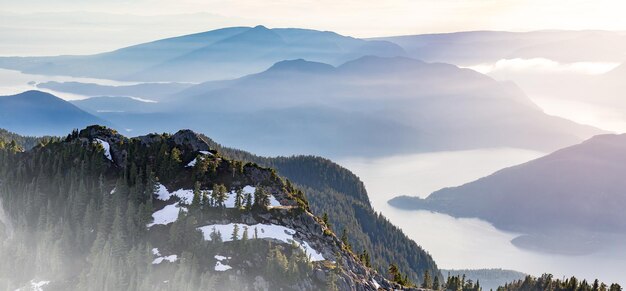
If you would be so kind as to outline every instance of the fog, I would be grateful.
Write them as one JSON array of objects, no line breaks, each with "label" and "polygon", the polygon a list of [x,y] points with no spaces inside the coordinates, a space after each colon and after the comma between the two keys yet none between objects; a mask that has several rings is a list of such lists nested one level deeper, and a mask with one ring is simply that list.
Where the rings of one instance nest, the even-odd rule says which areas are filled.
[{"label": "fog", "polygon": [[475,70],[484,74],[494,73],[500,71],[529,71],[534,73],[545,74],[545,73],[566,72],[590,75],[598,75],[606,73],[620,65],[618,62],[580,62],[564,63],[544,58],[534,58],[530,59],[518,58],[512,59],[501,59],[494,63],[481,64],[473,66],[469,66],[468,68]]},{"label": "fog", "polygon": [[471,268],[506,268],[537,275],[547,272],[554,274],[557,278],[575,275],[582,278],[626,283],[622,270],[626,269],[626,252],[623,248],[611,249],[582,256],[567,256],[532,252],[516,248],[510,241],[519,234],[500,231],[487,222],[477,219],[457,219],[447,215],[423,211],[409,211],[396,209],[387,204],[388,200],[399,195],[408,195],[426,197],[429,193],[444,187],[460,185],[490,174],[502,168],[518,164],[540,157],[544,153],[510,148],[495,148],[467,151],[443,152],[391,157],[375,159],[345,159],[338,162],[354,172],[364,181],[374,208],[382,213],[420,245],[430,252],[440,268],[454,269]]},{"label": "fog", "polygon": [[52,76],[28,74],[23,73],[14,70],[0,69],[0,95],[9,95],[18,94],[30,90],[38,90],[47,92],[66,100],[78,100],[87,98],[88,96],[63,92],[42,88],[36,87],[36,84],[50,81],[63,82],[79,82],[118,86],[123,85],[133,85],[138,83],[99,79],[61,76]]},{"label": "fog", "polygon": [[624,111],[626,104],[621,93],[624,89],[623,82],[623,73],[619,70],[620,62],[560,62],[545,58],[534,58],[530,59],[516,58],[514,59],[502,59],[492,63],[485,63],[466,67],[490,76],[501,81],[512,81],[519,85],[532,101],[539,106],[548,114],[565,118],[580,123],[619,133],[626,132],[626,115]]}]

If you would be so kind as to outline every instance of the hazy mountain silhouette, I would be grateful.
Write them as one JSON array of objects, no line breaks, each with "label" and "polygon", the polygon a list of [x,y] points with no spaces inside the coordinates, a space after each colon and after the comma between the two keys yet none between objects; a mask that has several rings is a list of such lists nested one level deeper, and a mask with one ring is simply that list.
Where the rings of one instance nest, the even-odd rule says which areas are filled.
[{"label": "hazy mountain silhouette", "polygon": [[399,45],[406,50],[409,56],[424,60],[451,63],[459,65],[476,65],[482,63],[492,63],[501,59],[526,58],[545,58],[561,62],[619,61],[623,61],[623,53],[626,49],[626,34],[622,32],[591,30],[572,31],[562,30],[544,30],[528,32],[478,31],[398,36],[374,38],[378,40],[390,41]]},{"label": "hazy mountain silhouette", "polygon": [[90,114],[80,109],[68,102],[50,94],[39,91],[28,91],[16,95],[6,96],[0,96],[0,127],[20,134],[29,135],[62,135],[76,128],[92,124],[110,124],[101,119]]},{"label": "hazy mountain silhouette", "polygon": [[129,97],[120,97],[101,96],[97,97],[94,97],[82,100],[71,101],[71,103],[75,105],[81,109],[93,114],[106,113],[104,112],[115,113],[120,113],[125,112],[138,113],[153,112],[157,110],[157,103],[140,101]]},{"label": "hazy mountain silhouette", "polygon": [[194,85],[190,83],[143,83],[132,85],[104,85],[92,83],[70,82],[61,82],[51,81],[37,84],[37,87],[62,92],[94,97],[101,96],[127,96],[137,97],[150,100],[160,100]]},{"label": "hazy mountain silhouette", "polygon": [[[488,77],[473,71],[445,64],[432,64],[406,58],[363,57],[337,67],[301,60],[279,62],[262,73],[219,84],[211,82],[184,90],[170,100],[177,100],[178,109],[199,113],[209,111],[230,112],[234,114],[252,116],[261,111],[272,111],[264,120],[255,120],[255,125],[265,124],[267,128],[279,133],[288,131],[285,127],[298,128],[299,118],[288,119],[294,109],[313,118],[312,122],[322,127],[306,132],[323,140],[330,133],[337,131],[343,139],[349,139],[351,133],[366,132],[365,139],[346,140],[350,146],[346,150],[365,153],[375,151],[372,145],[380,151],[392,149],[409,151],[474,148],[488,146],[511,146],[544,150],[552,150],[578,142],[601,131],[546,115],[515,86],[509,83],[499,83]],[[313,119],[318,109],[335,117],[353,115],[363,116],[367,123],[344,121],[331,122],[327,119]]]},{"label": "hazy mountain silhouette", "polygon": [[31,73],[92,77],[121,80],[152,81],[175,81],[198,82],[239,77],[266,69],[274,63],[286,59],[303,58],[337,65],[351,59],[366,55],[395,56],[406,54],[398,45],[385,41],[369,41],[343,36],[336,33],[302,29],[269,29],[263,26],[257,26],[252,28],[246,27],[225,28],[206,32],[161,40],[129,47],[106,53],[87,56],[36,57],[26,58],[0,58],[0,67],[20,70]]},{"label": "hazy mountain silhouette", "polygon": [[626,181],[624,177],[626,161],[626,134],[620,135],[602,135],[596,136],[580,144],[563,149],[541,158],[516,166],[501,170],[491,175],[458,187],[445,188],[433,193],[425,199],[403,196],[392,199],[389,203],[396,207],[407,209],[421,209],[437,211],[460,217],[475,217],[484,219],[503,229],[530,234],[530,236],[518,238],[516,242],[522,246],[547,249],[561,249],[567,253],[568,246],[575,247],[572,251],[584,251],[606,242],[608,234],[617,236],[626,234],[626,213],[622,210],[626,202]]}]

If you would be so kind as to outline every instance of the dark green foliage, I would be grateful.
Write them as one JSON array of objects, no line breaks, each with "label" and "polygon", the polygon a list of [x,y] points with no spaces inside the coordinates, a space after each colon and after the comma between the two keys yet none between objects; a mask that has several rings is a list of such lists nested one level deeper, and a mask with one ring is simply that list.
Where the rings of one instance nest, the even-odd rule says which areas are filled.
[{"label": "dark green foliage", "polygon": [[424,278],[422,282],[421,287],[427,289],[431,289],[433,288],[433,284],[432,279],[428,270],[426,270],[424,274]]},{"label": "dark green foliage", "polygon": [[[255,274],[250,278],[243,276],[240,282],[229,282],[226,275],[214,272],[215,260],[213,256],[217,251],[241,254],[265,254],[263,244],[244,239],[234,242],[223,243],[218,234],[212,235],[213,240],[205,241],[201,232],[197,228],[206,216],[215,215],[224,218],[241,212],[236,209],[216,209],[211,207],[223,206],[226,190],[234,181],[244,184],[251,183],[248,172],[267,173],[266,186],[283,186],[282,181],[268,170],[261,169],[257,166],[216,157],[203,175],[191,168],[185,169],[183,161],[189,161],[193,153],[179,149],[164,139],[155,139],[149,148],[137,140],[122,140],[114,146],[127,153],[122,164],[112,164],[104,155],[103,148],[84,133],[75,131],[64,140],[53,140],[24,153],[18,143],[0,141],[0,205],[11,223],[10,237],[6,239],[9,227],[0,222],[0,255],[3,259],[0,269],[0,290],[16,290],[34,278],[54,281],[49,288],[55,290],[209,290],[219,287],[225,290],[238,290],[250,285]],[[178,220],[172,224],[155,226],[149,232],[146,226],[151,221],[153,210],[164,206],[162,201],[153,199],[158,182],[171,185],[197,185],[188,213],[181,211]],[[296,280],[310,274],[311,264],[300,249],[287,248],[281,254],[287,258],[287,279]],[[154,257],[151,251],[155,243],[164,254],[181,254],[177,262],[152,265]],[[214,185],[215,196],[212,205],[203,189]],[[303,194],[289,186],[289,194],[303,200]],[[264,265],[266,259],[263,255],[256,263]],[[266,199],[261,195],[260,205],[267,205]],[[239,230],[247,235],[248,229]],[[250,196],[245,203],[252,203]]]},{"label": "dark green foliage", "polygon": [[479,280],[475,282],[470,279],[466,279],[465,275],[456,276],[452,276],[448,275],[445,286],[445,290],[452,291],[481,291],[482,289],[480,286]]},{"label": "dark green foliage", "polygon": [[395,264],[393,264],[393,263],[389,265],[388,272],[388,279],[399,284],[403,286],[413,286],[412,282],[408,279],[407,275],[403,275]]},{"label": "dark green foliage", "polygon": [[4,129],[0,129],[0,140],[2,140],[6,143],[10,143],[13,141],[22,148],[27,150],[32,148],[42,143],[47,143],[53,140],[59,140],[55,137],[36,137],[22,136],[8,131]]},{"label": "dark green foliage", "polygon": [[503,284],[523,279],[528,275],[521,272],[514,271],[510,270],[496,269],[461,269],[459,270],[442,270],[443,273],[449,276],[460,276],[465,275],[467,279],[471,279],[475,281],[479,280],[484,290],[496,289]]},{"label": "dark green foliage", "polygon": [[496,290],[501,291],[516,291],[520,290],[555,291],[623,291],[622,287],[618,284],[614,283],[610,285],[604,283],[600,283],[597,279],[592,283],[590,283],[585,280],[580,281],[575,276],[568,279],[554,279],[551,274],[544,274],[540,277],[527,276],[522,280],[520,280],[503,285]]},{"label": "dark green foliage", "polygon": [[372,209],[367,193],[363,184],[353,173],[327,159],[310,156],[279,157],[273,158],[260,157],[240,150],[223,147],[207,137],[203,137],[210,147],[217,150],[223,156],[238,160],[253,162],[263,166],[275,168],[279,174],[289,179],[298,188],[306,192],[309,205],[314,214],[322,216],[325,212],[328,216],[328,222],[336,230],[349,229],[347,240],[352,249],[358,249],[367,250],[370,256],[372,266],[384,275],[389,264],[395,263],[401,271],[406,273],[409,279],[415,282],[422,282],[424,271],[428,270],[433,278],[443,279],[434,261],[430,255],[383,216]]}]

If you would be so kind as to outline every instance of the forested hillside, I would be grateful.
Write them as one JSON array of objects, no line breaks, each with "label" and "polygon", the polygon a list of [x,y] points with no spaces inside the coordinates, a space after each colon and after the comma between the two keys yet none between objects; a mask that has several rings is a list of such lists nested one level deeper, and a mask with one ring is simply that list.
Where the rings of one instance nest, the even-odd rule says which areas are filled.
[{"label": "forested hillside", "polygon": [[46,139],[50,139],[53,137],[38,137],[22,136],[8,131],[4,129],[0,128],[0,140],[7,142],[14,141],[16,144],[25,149],[29,149],[34,147],[36,145],[42,140]]},{"label": "forested hillside", "polygon": [[414,241],[409,238],[397,227],[381,214],[374,211],[371,206],[364,185],[359,178],[348,170],[327,159],[311,156],[299,156],[270,158],[262,157],[240,150],[224,147],[207,137],[203,136],[206,142],[225,156],[235,159],[254,162],[258,164],[276,169],[279,174],[287,178],[306,193],[312,212],[319,216],[327,215],[332,228],[338,234],[346,233],[350,245],[355,252],[360,253],[366,251],[371,258],[373,266],[383,273],[391,263],[396,263],[401,272],[406,273],[412,282],[423,282],[425,271],[443,278],[431,256]]},{"label": "forested hillside", "polygon": [[538,278],[527,276],[523,279],[505,285],[497,289],[499,291],[516,291],[527,290],[546,291],[550,290],[575,291],[623,291],[622,287],[618,284],[614,283],[609,285],[603,283],[596,279],[592,283],[585,280],[580,280],[575,277],[572,277],[568,279],[556,279],[550,274],[545,274]]},{"label": "forested hillside", "polygon": [[[66,139],[45,141],[31,150],[24,152],[14,143],[0,142],[0,194],[2,206],[0,229],[0,290],[14,290],[24,286],[46,286],[46,290],[180,290],[223,289],[346,290],[356,286],[361,290],[371,290],[381,286],[385,288],[402,288],[369,268],[368,259],[355,255],[328,227],[326,220],[312,215],[303,192],[281,178],[272,170],[250,163],[229,159],[202,142],[191,131],[181,131],[173,135],[151,135],[128,139],[109,129],[95,126],[70,134]],[[397,281],[407,283],[396,269]]]},{"label": "forested hillside", "polygon": [[458,270],[442,270],[443,275],[447,278],[456,276],[461,278],[465,277],[466,281],[471,280],[474,282],[479,282],[483,290],[496,290],[498,287],[503,286],[508,283],[523,279],[528,275],[526,274],[512,270],[496,269],[460,269]]},{"label": "forested hillside", "polygon": [[[427,252],[403,234],[401,230],[393,225],[385,218],[372,210],[363,184],[354,174],[329,160],[310,156],[267,158],[257,156],[244,151],[223,147],[212,140],[203,136],[204,141],[223,156],[231,159],[254,162],[261,165],[277,169],[279,174],[288,178],[299,188],[306,193],[312,211],[319,216],[327,215],[332,229],[341,236],[345,238],[351,246],[353,251],[361,255],[366,254],[370,257],[372,265],[382,273],[387,273],[388,266],[392,263],[396,264],[401,272],[407,275],[412,282],[418,283],[423,281],[423,275],[427,271],[431,274],[440,274],[435,263]],[[22,145],[27,148],[27,144]]]}]

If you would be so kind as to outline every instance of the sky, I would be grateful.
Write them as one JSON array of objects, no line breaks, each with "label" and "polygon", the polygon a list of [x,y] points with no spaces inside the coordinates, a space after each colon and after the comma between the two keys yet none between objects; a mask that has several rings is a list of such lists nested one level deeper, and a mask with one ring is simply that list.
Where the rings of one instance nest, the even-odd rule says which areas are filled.
[{"label": "sky", "polygon": [[[619,0],[582,1],[578,0],[341,0],[96,0],[0,0],[0,55],[41,55],[53,53],[92,53],[159,38],[209,30],[222,27],[239,25],[250,26],[261,24],[271,27],[299,27],[333,31],[346,35],[358,37],[366,37],[477,30],[526,31],[548,29],[577,29],[626,30],[626,18],[622,15],[626,8],[626,4]],[[46,45],[46,52],[36,47]]]}]

